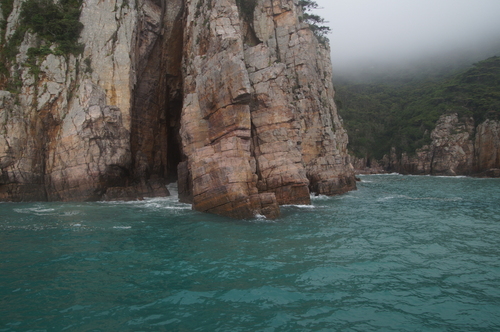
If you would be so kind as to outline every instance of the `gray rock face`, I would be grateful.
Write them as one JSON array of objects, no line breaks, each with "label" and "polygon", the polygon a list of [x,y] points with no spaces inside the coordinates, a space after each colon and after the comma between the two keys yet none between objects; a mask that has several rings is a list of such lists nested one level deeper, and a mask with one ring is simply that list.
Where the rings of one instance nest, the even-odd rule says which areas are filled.
[{"label": "gray rock face", "polygon": [[[180,198],[193,204],[194,209],[240,218],[261,214],[271,218],[279,216],[279,204],[308,204],[311,192],[332,195],[355,189],[355,183],[347,152],[347,135],[336,112],[328,47],[319,43],[306,24],[300,22],[301,8],[295,0],[258,0],[253,13],[242,13],[234,0],[110,1],[84,0],[80,19],[84,26],[80,40],[85,47],[81,56],[50,54],[36,61],[41,71],[36,75],[22,64],[27,61],[29,48],[41,44],[36,35],[26,34],[15,60],[8,64],[12,79],[16,74],[21,84],[19,91],[0,91],[0,200],[63,200],[136,199],[145,196],[168,195],[165,184],[178,178]],[[16,0],[4,34],[8,40],[18,26],[21,1]]]},{"label": "gray rock face", "polygon": [[[131,141],[131,132],[137,128],[132,118],[135,95],[145,94],[134,86],[138,79],[137,70],[144,70],[144,63],[151,52],[151,44],[155,45],[161,25],[162,12],[152,1],[144,1],[140,8],[134,8],[134,2],[84,0],[80,19],[84,26],[80,40],[85,46],[83,53],[77,57],[50,54],[37,62],[40,72],[36,77],[23,63],[27,62],[29,48],[38,46],[40,42],[36,36],[27,33],[22,43],[15,62],[11,64],[10,73],[19,73],[22,85],[18,94],[6,96],[3,111],[5,129],[0,137],[6,142],[4,151],[0,151],[0,158],[8,157],[10,161],[2,170],[2,185],[0,189],[0,200],[74,200],[133,199],[145,196],[168,195],[164,179],[153,173],[135,173],[133,166],[137,154]],[[9,18],[7,37],[19,24],[19,11],[22,1],[17,1]],[[10,141],[14,142],[15,148],[8,149]],[[114,188],[128,188],[121,191]]]}]

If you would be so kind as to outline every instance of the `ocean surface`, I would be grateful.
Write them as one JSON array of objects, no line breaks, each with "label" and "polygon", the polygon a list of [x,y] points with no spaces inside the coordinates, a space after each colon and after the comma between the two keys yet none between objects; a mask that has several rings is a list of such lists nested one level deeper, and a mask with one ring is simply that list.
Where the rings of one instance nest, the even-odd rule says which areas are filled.
[{"label": "ocean surface", "polygon": [[480,179],[461,177],[406,176],[394,175],[362,175],[357,190],[338,197],[314,197],[312,206],[284,206],[280,220],[257,219],[238,221],[193,211],[173,197],[132,202],[62,203],[0,203],[0,331],[378,331],[500,331],[500,179]]}]

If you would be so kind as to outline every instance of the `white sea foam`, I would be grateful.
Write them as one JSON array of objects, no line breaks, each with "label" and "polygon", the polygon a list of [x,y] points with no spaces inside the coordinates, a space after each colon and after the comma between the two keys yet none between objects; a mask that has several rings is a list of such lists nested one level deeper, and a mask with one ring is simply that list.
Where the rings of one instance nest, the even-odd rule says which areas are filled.
[{"label": "white sea foam", "polygon": [[183,205],[185,206],[166,206],[163,208],[170,210],[192,210],[192,209],[191,205],[187,204]]},{"label": "white sea foam", "polygon": [[402,176],[404,175],[396,172],[392,172],[394,173],[386,173],[370,174],[357,174],[356,176],[360,177],[371,176]]},{"label": "white sea foam", "polygon": [[51,208],[33,207],[31,208],[17,208],[13,209],[16,213],[31,214],[42,215],[49,214],[55,211],[55,209]]},{"label": "white sea foam", "polygon": [[328,198],[338,200],[351,199],[359,199],[360,197],[356,195],[355,196],[355,192],[349,192],[344,194],[331,197]]},{"label": "white sea foam", "polygon": [[429,174],[421,175],[413,174],[409,174],[404,176],[413,177],[422,177],[439,178],[458,179],[468,178],[472,178],[471,177],[463,175],[433,175]]},{"label": "white sea foam", "polygon": [[75,211],[71,211],[63,212],[63,214],[61,215],[66,216],[71,216],[78,215],[82,212],[77,210]]},{"label": "white sea foam", "polygon": [[395,198],[395,196],[388,196],[384,197],[381,197],[376,200],[377,202],[381,202],[390,200]]},{"label": "white sea foam", "polygon": [[438,176],[433,176],[431,177],[444,178],[451,178],[460,179],[467,178],[467,176],[446,176],[440,175]]},{"label": "white sea foam", "polygon": [[393,195],[391,196],[381,197],[376,200],[377,202],[385,201],[393,199],[397,199],[418,200],[424,200],[443,201],[459,201],[464,200],[460,197],[452,197],[448,198],[438,197],[413,197],[406,195]]},{"label": "white sea foam", "polygon": [[266,216],[259,214],[257,214],[251,219],[246,220],[249,221],[251,223],[277,223],[277,221],[275,220],[269,219],[268,220]]},{"label": "white sea foam", "polygon": [[171,196],[169,197],[178,197],[178,189],[177,182],[172,182],[166,186]]},{"label": "white sea foam", "polygon": [[177,196],[168,196],[166,197],[160,197],[144,198],[143,200],[127,201],[118,201],[100,202],[108,205],[125,205],[138,207],[142,207],[153,210],[171,210],[178,211],[187,210],[191,210],[191,204],[180,203]]},{"label": "white sea foam", "polygon": [[129,226],[113,226],[113,229],[130,229],[133,227]]},{"label": "white sea foam", "polygon": [[322,195],[311,194],[310,196],[311,200],[328,200],[332,198],[332,196]]},{"label": "white sea foam", "polygon": [[[160,210],[185,211],[192,210],[191,205],[189,204],[180,203],[176,202],[174,203],[170,202],[164,203],[157,203],[154,202],[145,204],[143,206],[149,209]],[[171,205],[174,204],[176,205]]]},{"label": "white sea foam", "polygon": [[284,207],[294,207],[308,209],[313,209],[317,208],[317,206],[311,205],[299,204],[293,205],[295,204],[292,204],[288,205],[281,205]]},{"label": "white sea foam", "polygon": [[400,196],[406,199],[413,200],[425,200],[444,201],[460,201],[464,199],[460,197],[458,197],[443,198],[441,197],[418,197]]}]

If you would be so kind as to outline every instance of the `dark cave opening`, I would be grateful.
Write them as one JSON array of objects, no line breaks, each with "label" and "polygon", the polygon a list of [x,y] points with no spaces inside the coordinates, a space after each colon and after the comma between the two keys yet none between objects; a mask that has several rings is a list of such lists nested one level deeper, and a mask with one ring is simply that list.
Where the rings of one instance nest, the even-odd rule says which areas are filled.
[{"label": "dark cave opening", "polygon": [[178,29],[182,22],[182,2],[176,1],[161,3],[162,21],[158,24],[151,24],[151,17],[144,17],[142,25],[138,32],[136,66],[137,78],[133,94],[131,132],[132,175],[134,182],[140,182],[154,180],[165,184],[177,181],[177,166],[182,160],[182,150],[179,132],[180,128],[180,119],[183,101],[182,84],[182,71],[183,29]]},{"label": "dark cave opening", "polygon": [[180,128],[180,114],[182,110],[182,97],[172,101],[169,107],[169,118],[170,118],[168,126],[169,126],[166,137],[167,143],[167,161],[165,178],[167,181],[169,183],[177,181],[178,175],[177,171],[179,163],[183,161],[182,151],[181,144],[181,139],[179,134]]}]

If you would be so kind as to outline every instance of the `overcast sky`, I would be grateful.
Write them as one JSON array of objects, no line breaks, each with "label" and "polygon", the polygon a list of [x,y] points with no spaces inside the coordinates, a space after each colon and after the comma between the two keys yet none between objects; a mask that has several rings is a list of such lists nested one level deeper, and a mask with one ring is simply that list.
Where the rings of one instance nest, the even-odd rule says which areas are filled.
[{"label": "overcast sky", "polygon": [[327,20],[333,32],[329,35],[334,71],[355,67],[361,63],[382,61],[387,62],[412,59],[457,49],[472,49],[483,43],[486,37],[494,44],[500,44],[500,0],[315,0],[322,9],[314,11]]}]

